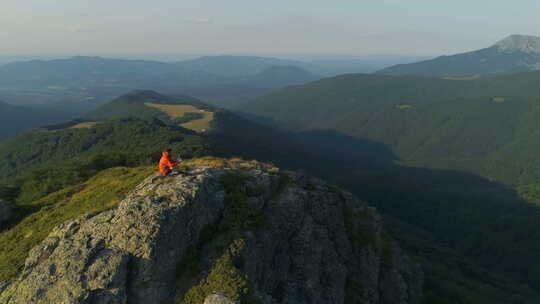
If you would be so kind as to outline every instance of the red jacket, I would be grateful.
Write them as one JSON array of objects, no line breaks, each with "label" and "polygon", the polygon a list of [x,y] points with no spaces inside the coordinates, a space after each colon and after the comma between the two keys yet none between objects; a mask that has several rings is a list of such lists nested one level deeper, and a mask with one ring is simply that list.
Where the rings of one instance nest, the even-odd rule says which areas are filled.
[{"label": "red jacket", "polygon": [[170,155],[169,152],[163,152],[159,164],[160,175],[165,175],[171,170],[172,170],[177,163],[177,161],[173,160],[170,159]]}]

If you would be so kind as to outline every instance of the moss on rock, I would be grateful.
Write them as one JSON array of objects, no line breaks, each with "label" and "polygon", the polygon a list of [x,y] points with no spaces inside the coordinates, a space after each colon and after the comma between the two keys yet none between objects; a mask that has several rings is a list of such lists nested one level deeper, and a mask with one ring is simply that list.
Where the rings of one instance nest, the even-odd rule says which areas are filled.
[{"label": "moss on rock", "polygon": [[203,303],[205,298],[209,295],[215,292],[219,292],[235,301],[243,300],[244,302],[253,303],[254,298],[251,292],[249,281],[246,275],[236,266],[242,262],[242,252],[246,245],[243,239],[235,239],[220,257],[215,262],[209,272],[208,276],[204,278],[195,286],[189,289],[183,298],[177,303],[186,304],[196,304]]}]

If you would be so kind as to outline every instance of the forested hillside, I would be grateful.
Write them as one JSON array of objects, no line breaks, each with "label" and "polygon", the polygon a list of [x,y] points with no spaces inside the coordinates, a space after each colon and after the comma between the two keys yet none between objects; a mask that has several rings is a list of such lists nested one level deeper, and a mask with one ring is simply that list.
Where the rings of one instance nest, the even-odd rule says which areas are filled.
[{"label": "forested hillside", "polygon": [[534,155],[537,133],[538,112],[540,89],[535,85],[540,79],[540,72],[519,74],[463,81],[426,78],[360,75],[349,75],[323,80],[302,86],[293,87],[259,98],[245,108],[249,112],[273,120],[274,125],[293,131],[318,130],[331,130],[360,139],[369,139],[382,143],[391,149],[402,162],[429,165],[436,168],[463,169],[512,185],[535,183],[538,170]]},{"label": "forested hillside", "polygon": [[[540,89],[537,85],[540,78],[540,71],[494,77],[489,77],[472,80],[456,80],[409,76],[390,76],[359,74],[350,74],[321,80],[304,85],[290,87],[266,95],[256,99],[247,107],[246,111],[275,119],[276,123],[286,124],[282,127],[304,129],[311,126],[323,128],[335,121],[342,121],[343,125],[352,128],[361,123],[352,122],[356,120],[362,121],[374,111],[391,106],[406,109],[422,104],[433,104],[458,98],[499,97],[523,97],[540,96]],[[303,113],[297,123],[293,123],[297,110]]]},{"label": "forested hillside", "polygon": [[[0,178],[15,176],[29,168],[46,163],[60,162],[65,160],[82,158],[101,153],[118,153],[127,154],[145,164],[153,163],[167,147],[173,148],[180,156],[187,157],[201,156],[218,150],[235,150],[242,156],[242,147],[235,148],[229,141],[240,140],[245,136],[240,130],[247,129],[256,130],[253,123],[239,117],[203,104],[198,100],[188,96],[170,97],[151,91],[135,91],[118,98],[104,105],[84,118],[44,127],[24,133],[0,143]],[[186,128],[184,124],[199,120],[201,116],[193,115],[200,113],[201,109],[211,112],[224,112],[215,115],[215,119],[206,122],[210,132],[205,135]],[[152,105],[177,106],[181,108],[187,105],[193,108],[192,112],[183,112],[176,118],[171,117],[169,112],[150,106]],[[246,152],[246,154],[253,153],[255,146]],[[221,136],[227,136],[228,141],[220,140]],[[219,141],[223,145],[216,145]]]},{"label": "forested hillside", "polygon": [[76,114],[69,111],[47,107],[42,108],[14,106],[0,101],[0,140],[7,138],[27,129],[38,127],[49,124],[58,123],[74,118]]}]

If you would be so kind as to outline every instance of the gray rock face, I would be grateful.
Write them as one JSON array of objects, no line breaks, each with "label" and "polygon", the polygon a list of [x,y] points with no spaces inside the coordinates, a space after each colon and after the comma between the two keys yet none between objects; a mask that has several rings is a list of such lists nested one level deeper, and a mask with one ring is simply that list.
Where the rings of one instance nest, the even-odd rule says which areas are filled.
[{"label": "gray rock face", "polygon": [[12,209],[10,205],[6,202],[2,200],[0,200],[0,226],[1,226],[11,218],[12,214]]},{"label": "gray rock face", "polygon": [[235,304],[236,302],[223,295],[217,294],[214,294],[207,296],[204,302],[204,304]]},{"label": "gray rock face", "polygon": [[[232,170],[217,168],[197,168],[188,173],[160,179],[149,178],[135,189],[116,209],[98,214],[92,214],[59,226],[38,246],[33,248],[20,275],[11,282],[4,282],[0,291],[0,303],[143,303],[147,304],[180,301],[193,286],[211,280],[212,274],[209,270],[200,270],[190,282],[180,286],[177,277],[178,266],[189,256],[188,252],[204,240],[206,227],[222,222],[237,210],[231,202],[222,178],[224,174],[231,174]],[[283,175],[255,170],[246,170],[241,174],[245,180],[241,187],[248,193],[246,201],[250,209],[264,215],[265,229],[244,228],[239,233],[245,244],[242,254],[242,263],[235,264],[244,279],[249,281],[250,294],[261,303],[369,303],[393,304],[421,302],[422,273],[383,231],[380,218],[375,210],[348,193],[330,186],[319,180],[291,172],[284,180]],[[203,296],[204,303],[235,303],[236,299],[229,299],[231,291],[223,283]],[[210,256],[210,250],[202,246],[199,251],[201,261]],[[183,268],[198,269],[196,264],[183,264]]]}]

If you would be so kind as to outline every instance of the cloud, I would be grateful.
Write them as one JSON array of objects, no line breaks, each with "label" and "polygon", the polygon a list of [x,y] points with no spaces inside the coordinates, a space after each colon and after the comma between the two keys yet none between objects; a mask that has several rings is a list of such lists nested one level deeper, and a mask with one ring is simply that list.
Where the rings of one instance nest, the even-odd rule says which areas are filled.
[{"label": "cloud", "polygon": [[186,19],[185,21],[190,23],[203,24],[209,24],[213,23],[213,20],[209,18],[192,18],[190,19]]},{"label": "cloud", "polygon": [[362,33],[358,33],[357,36],[360,37],[375,37],[381,35],[377,32],[364,32]]},{"label": "cloud", "polygon": [[98,29],[94,27],[84,26],[73,25],[69,25],[65,27],[65,29],[67,32],[78,33],[88,33],[97,32],[98,30]]}]

